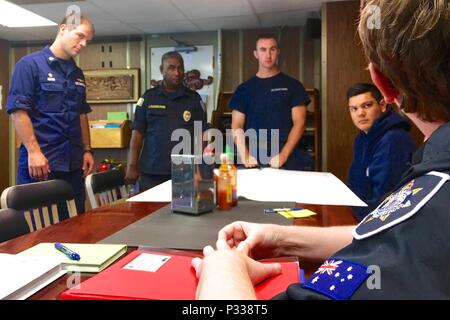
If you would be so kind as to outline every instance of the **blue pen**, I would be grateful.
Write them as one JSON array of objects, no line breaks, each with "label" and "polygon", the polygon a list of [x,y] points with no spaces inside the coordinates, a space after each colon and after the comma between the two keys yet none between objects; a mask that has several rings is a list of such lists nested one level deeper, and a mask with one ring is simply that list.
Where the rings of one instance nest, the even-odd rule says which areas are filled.
[{"label": "blue pen", "polygon": [[80,260],[80,255],[77,253],[71,250],[65,246],[60,243],[55,243],[54,245],[56,249],[66,255],[69,259],[74,260]]}]

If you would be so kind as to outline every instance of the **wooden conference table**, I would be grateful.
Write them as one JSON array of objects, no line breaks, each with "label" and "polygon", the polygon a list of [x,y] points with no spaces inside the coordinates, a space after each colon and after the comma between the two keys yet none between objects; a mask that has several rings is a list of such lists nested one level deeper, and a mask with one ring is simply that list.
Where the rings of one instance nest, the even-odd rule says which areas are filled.
[{"label": "wooden conference table", "polygon": [[[168,203],[129,203],[125,202],[108,206],[101,207],[32,233],[4,242],[0,244],[0,252],[13,254],[18,253],[35,245],[42,242],[96,243],[157,210]],[[350,208],[345,206],[301,205],[303,207],[312,210],[318,214],[312,217],[294,220],[296,225],[315,226],[330,226],[355,224],[355,220],[352,216]],[[69,276],[65,275],[30,297],[30,299],[36,300],[49,299],[59,299],[60,294],[67,289],[67,281]],[[317,264],[301,262],[301,267],[305,269],[306,276],[311,275],[317,267]],[[81,277],[81,282],[94,275],[84,273]],[[129,247],[129,252],[135,250],[135,247]]]}]

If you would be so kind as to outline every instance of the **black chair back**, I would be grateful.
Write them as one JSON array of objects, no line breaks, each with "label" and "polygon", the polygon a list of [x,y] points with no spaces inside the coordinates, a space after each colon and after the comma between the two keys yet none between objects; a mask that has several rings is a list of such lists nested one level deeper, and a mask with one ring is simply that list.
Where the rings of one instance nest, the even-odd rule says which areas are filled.
[{"label": "black chair back", "polygon": [[31,231],[24,217],[24,213],[20,211],[8,208],[6,209],[0,209],[0,243],[20,236],[28,233]]},{"label": "black chair back", "polygon": [[88,198],[93,209],[113,202],[123,198],[127,198],[127,192],[125,184],[125,180],[123,172],[119,170],[112,170],[98,173],[94,173],[86,177],[86,181],[85,181]]},{"label": "black chair back", "polygon": [[4,190],[1,195],[1,208],[11,208],[17,210],[22,211],[26,220],[32,231],[54,224],[60,221],[77,215],[77,211],[74,198],[75,196],[72,187],[66,181],[60,180],[50,180],[41,182],[11,186]]}]

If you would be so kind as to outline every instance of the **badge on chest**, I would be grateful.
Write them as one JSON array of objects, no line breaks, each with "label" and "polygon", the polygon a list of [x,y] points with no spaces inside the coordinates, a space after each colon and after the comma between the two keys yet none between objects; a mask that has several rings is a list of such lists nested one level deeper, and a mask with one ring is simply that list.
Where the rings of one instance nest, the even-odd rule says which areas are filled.
[{"label": "badge on chest", "polygon": [[186,109],[183,113],[183,118],[185,122],[189,122],[189,121],[191,118],[191,112],[187,110]]}]

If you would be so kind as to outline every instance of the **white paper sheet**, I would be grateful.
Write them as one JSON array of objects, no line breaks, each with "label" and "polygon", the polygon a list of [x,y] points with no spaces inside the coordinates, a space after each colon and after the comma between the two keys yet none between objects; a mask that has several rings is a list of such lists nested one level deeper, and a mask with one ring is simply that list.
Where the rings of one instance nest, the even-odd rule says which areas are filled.
[{"label": "white paper sheet", "polygon": [[[238,195],[254,201],[291,202],[310,204],[337,205],[358,206],[363,207],[367,205],[352,192],[345,184],[332,174],[327,172],[293,171],[268,168],[262,169],[246,169],[238,170]],[[171,180],[166,182],[129,199],[126,201],[143,202],[171,202]]]},{"label": "white paper sheet", "polygon": [[172,188],[171,183],[173,181],[169,180],[156,186],[141,193],[126,200],[129,202],[171,202],[172,196]]},{"label": "white paper sheet", "polygon": [[13,300],[23,300],[30,296],[66,273],[66,270],[62,270],[61,263],[62,260],[56,257],[25,256],[0,253],[0,299]]},{"label": "white paper sheet", "polygon": [[250,169],[238,171],[238,195],[256,201],[292,202],[310,204],[337,205],[360,206],[367,206],[364,202],[359,199],[345,184],[332,174],[327,172],[293,171],[268,168],[262,169]]}]

